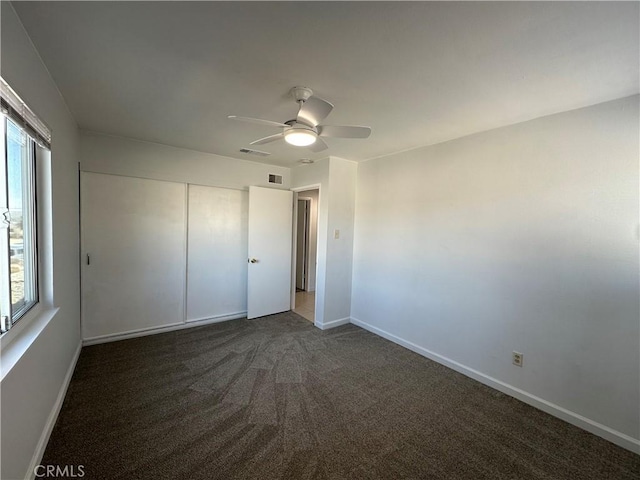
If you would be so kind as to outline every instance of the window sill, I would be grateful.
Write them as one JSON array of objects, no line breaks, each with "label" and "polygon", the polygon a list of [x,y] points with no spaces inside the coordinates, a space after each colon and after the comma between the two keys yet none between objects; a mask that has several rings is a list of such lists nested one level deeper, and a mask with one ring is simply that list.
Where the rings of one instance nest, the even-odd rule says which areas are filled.
[{"label": "window sill", "polygon": [[47,307],[42,305],[38,305],[29,312],[11,329],[0,337],[0,381],[2,381],[18,362],[43,331],[59,310],[57,307]]}]

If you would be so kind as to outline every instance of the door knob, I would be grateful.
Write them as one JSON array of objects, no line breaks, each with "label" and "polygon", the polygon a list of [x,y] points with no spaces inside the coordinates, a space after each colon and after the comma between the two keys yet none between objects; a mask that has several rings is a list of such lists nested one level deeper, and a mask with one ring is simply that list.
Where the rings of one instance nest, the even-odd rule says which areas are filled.
[{"label": "door knob", "polygon": [[258,260],[255,258],[250,258],[248,261],[253,264],[254,263],[258,263]]}]

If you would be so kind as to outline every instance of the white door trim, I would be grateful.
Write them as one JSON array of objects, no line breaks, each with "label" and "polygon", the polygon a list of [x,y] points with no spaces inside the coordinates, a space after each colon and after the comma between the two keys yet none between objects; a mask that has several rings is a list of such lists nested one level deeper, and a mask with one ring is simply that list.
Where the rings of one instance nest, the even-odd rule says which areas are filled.
[{"label": "white door trim", "polygon": [[[297,220],[297,206],[298,192],[310,190],[317,190],[318,194],[316,222],[317,223],[316,227],[319,227],[320,212],[320,208],[322,193],[322,188],[320,182],[290,189],[294,194],[294,207],[293,218]],[[292,230],[292,269],[291,310],[295,310],[295,296],[296,290],[295,286],[296,264],[296,250],[297,230],[295,222],[294,222]],[[315,280],[316,290],[314,310],[314,315],[317,323],[318,321],[318,301],[323,301],[323,297],[319,297],[318,292],[318,286],[317,277],[319,268],[317,264],[315,272],[316,278]],[[316,245],[316,252],[319,251],[320,236],[317,234]],[[310,197],[300,197],[305,199]],[[317,326],[318,324],[314,322]]]}]

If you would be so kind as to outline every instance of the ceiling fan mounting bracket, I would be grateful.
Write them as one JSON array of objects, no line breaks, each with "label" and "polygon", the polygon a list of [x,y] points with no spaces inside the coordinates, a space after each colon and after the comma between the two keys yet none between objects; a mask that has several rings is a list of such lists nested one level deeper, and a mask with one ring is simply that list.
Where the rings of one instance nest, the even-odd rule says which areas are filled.
[{"label": "ceiling fan mounting bracket", "polygon": [[300,86],[296,86],[291,89],[290,94],[294,98],[296,102],[301,103],[299,102],[304,102],[314,94],[311,88]]}]

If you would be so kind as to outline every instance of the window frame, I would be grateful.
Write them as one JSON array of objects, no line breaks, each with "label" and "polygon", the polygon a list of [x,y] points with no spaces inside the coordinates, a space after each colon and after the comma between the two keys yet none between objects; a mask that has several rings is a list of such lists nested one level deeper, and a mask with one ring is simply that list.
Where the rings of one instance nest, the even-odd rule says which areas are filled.
[{"label": "window frame", "polygon": [[[0,220],[0,289],[0,314],[2,318],[0,325],[0,332],[4,334],[38,304],[40,299],[40,283],[39,279],[40,265],[40,259],[38,245],[38,192],[37,175],[36,140],[30,135],[28,131],[7,115],[2,115],[0,132],[2,133],[2,157],[0,161],[0,184],[0,212],[3,216]],[[11,261],[11,252],[10,233],[11,229],[9,172],[9,122],[15,128],[19,129],[26,143],[20,157],[22,201],[23,235],[23,303],[18,305],[13,303],[12,294]]]},{"label": "window frame", "polygon": [[[41,181],[50,182],[51,131],[23,101],[4,79],[0,76],[0,339],[2,348],[36,317],[41,315],[45,309],[53,307],[50,265],[51,234],[48,230],[52,227],[50,212],[40,212],[41,208],[51,209],[50,188],[42,185]],[[22,217],[22,259],[14,247],[20,248],[19,240],[11,244],[11,230],[19,226],[19,221],[11,223],[11,211],[17,217],[18,210]],[[20,161],[11,156],[13,128],[19,131],[20,138]],[[16,271],[11,272],[11,260],[22,262],[23,280],[12,278]],[[12,282],[23,282],[23,291],[12,292]],[[43,205],[38,204],[41,192],[45,196]],[[44,239],[45,253],[39,248]],[[14,191],[19,193],[20,202],[14,195]],[[16,182],[18,173],[21,181]],[[45,259],[46,268],[42,267]],[[19,322],[19,327],[12,329]],[[9,331],[15,332],[8,336]]]}]

